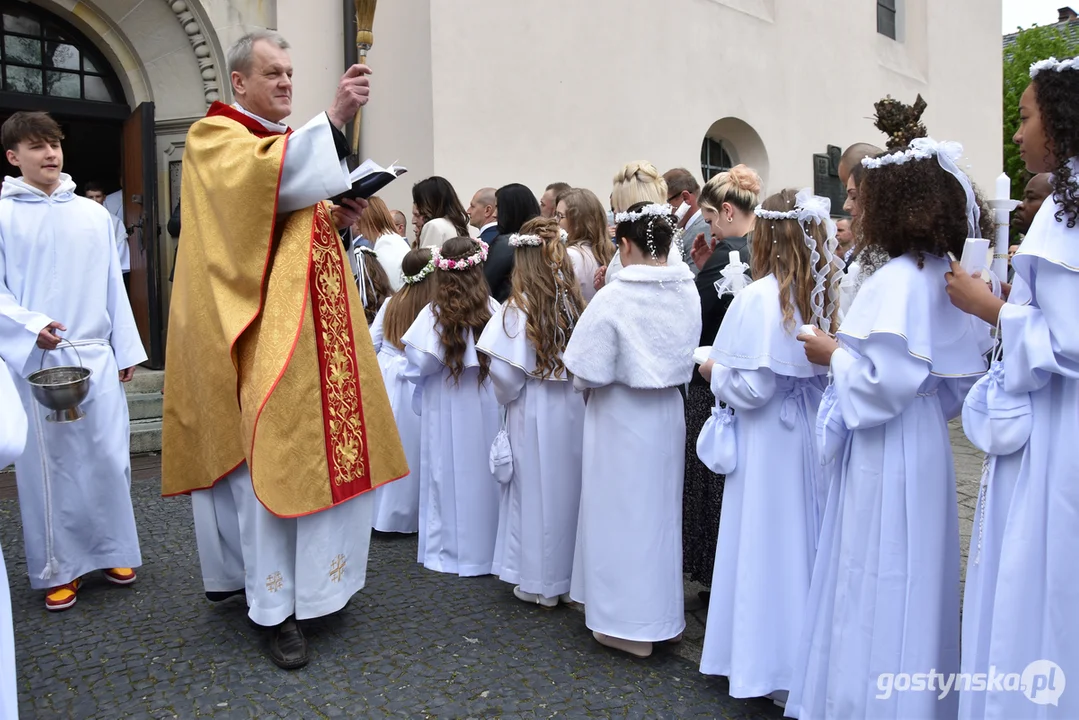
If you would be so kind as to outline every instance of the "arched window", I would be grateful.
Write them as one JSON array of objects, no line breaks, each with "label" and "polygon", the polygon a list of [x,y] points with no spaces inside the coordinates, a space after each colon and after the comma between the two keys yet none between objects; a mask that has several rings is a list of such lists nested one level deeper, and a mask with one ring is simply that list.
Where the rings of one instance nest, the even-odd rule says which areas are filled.
[{"label": "arched window", "polygon": [[734,164],[731,155],[724,142],[711,137],[705,137],[701,150],[701,156],[702,176],[706,182],[719,173],[729,170]]},{"label": "arched window", "polygon": [[0,32],[0,68],[2,72],[3,92],[97,103],[126,104],[122,89],[109,64],[92,43],[73,27],[29,4],[5,1],[0,3],[2,26]]}]

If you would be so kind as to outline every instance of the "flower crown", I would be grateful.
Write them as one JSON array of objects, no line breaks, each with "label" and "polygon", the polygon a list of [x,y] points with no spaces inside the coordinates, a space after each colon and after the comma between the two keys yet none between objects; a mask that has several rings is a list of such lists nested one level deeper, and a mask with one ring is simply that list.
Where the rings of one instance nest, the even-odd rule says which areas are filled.
[{"label": "flower crown", "polygon": [[670,217],[674,211],[672,207],[668,204],[651,203],[636,211],[628,211],[616,213],[614,219],[617,224],[629,222],[634,222],[651,216],[658,217]]},{"label": "flower crown", "polygon": [[523,247],[539,247],[544,245],[544,240],[540,237],[536,235],[525,235],[514,233],[509,237],[509,245],[516,248]]},{"label": "flower crown", "polygon": [[423,280],[435,270],[435,257],[433,252],[432,257],[424,267],[417,273],[413,275],[406,275],[402,270],[402,275],[401,275],[403,283],[410,285],[418,283]]},{"label": "flower crown", "polygon": [[476,252],[465,258],[455,260],[442,257],[440,249],[434,249],[432,252],[432,262],[437,269],[445,271],[456,270],[465,270],[479,265],[486,261],[488,254],[488,244],[480,239],[474,241],[478,246]]},{"label": "flower crown", "polygon": [[377,253],[373,249],[369,247],[364,245],[357,246],[357,251],[373,257],[377,257]]},{"label": "flower crown", "polygon": [[877,169],[889,165],[901,165],[913,160],[924,160],[943,155],[954,163],[962,156],[963,148],[959,143],[951,141],[938,142],[930,138],[917,138],[911,142],[908,149],[877,157],[867,157],[862,159],[861,164],[867,169]]},{"label": "flower crown", "polygon": [[758,217],[770,220],[791,220],[798,219],[799,213],[797,208],[785,212],[768,210],[763,209],[762,205],[758,204],[754,210],[754,214]]},{"label": "flower crown", "polygon": [[1054,57],[1033,63],[1030,67],[1030,75],[1031,79],[1041,72],[1047,70],[1054,70],[1057,72],[1061,72],[1065,70],[1079,70],[1079,57],[1074,57],[1070,59],[1059,61]]}]

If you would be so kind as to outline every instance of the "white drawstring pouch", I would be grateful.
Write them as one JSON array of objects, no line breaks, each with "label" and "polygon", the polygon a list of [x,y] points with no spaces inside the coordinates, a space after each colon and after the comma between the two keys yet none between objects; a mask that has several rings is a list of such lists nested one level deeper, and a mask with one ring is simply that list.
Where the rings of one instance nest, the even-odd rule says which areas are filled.
[{"label": "white drawstring pouch", "polygon": [[717,404],[699,434],[696,445],[697,454],[702,463],[714,473],[725,475],[734,471],[737,465],[737,445],[735,431],[735,420],[733,410],[728,407],[721,407]]},{"label": "white drawstring pouch", "polygon": [[962,419],[964,431],[971,443],[987,454],[1001,456],[1011,454],[1021,449],[1029,439],[1032,427],[1032,407],[1029,393],[1013,393],[1005,390],[1002,351],[999,344],[989,371],[974,384],[964,401]]},{"label": "white drawstring pouch", "polygon": [[489,464],[490,470],[498,482],[502,484],[508,483],[513,475],[513,460],[511,447],[506,424],[506,410],[503,406],[501,410],[502,422],[501,427],[494,440],[490,449]]}]

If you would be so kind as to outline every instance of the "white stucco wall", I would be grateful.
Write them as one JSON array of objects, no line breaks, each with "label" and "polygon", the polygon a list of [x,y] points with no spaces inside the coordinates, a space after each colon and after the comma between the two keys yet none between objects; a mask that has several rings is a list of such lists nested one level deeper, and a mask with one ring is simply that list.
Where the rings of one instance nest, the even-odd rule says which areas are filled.
[{"label": "white stucco wall", "polygon": [[[592,188],[605,199],[613,173],[626,161],[647,158],[663,170],[680,165],[699,173],[701,139],[717,119],[734,116],[749,124],[761,138],[767,155],[766,188],[812,184],[812,153],[858,141],[885,142],[872,123],[873,103],[888,93],[908,103],[920,92],[930,105],[924,119],[932,136],[963,141],[975,180],[988,187],[1000,170],[1000,0],[901,0],[901,43],[876,34],[875,4],[860,0],[796,3],[767,0],[513,0],[410,0],[380,5],[372,63],[382,77],[392,76],[409,102],[373,102],[367,114],[371,155],[424,168],[423,144],[429,136],[433,151],[431,170],[451,179],[465,203],[477,187],[521,181],[538,191],[555,179]],[[415,171],[387,196],[405,201],[408,187],[427,173]],[[426,47],[430,47],[430,107],[424,104]],[[418,18],[430,8],[429,39]]]}]

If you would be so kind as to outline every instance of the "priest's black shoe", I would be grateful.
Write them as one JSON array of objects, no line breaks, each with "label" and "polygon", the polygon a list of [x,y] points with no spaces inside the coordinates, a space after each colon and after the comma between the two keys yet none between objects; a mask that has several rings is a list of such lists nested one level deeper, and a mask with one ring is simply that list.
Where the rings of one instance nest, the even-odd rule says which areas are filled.
[{"label": "priest's black shoe", "polygon": [[306,665],[309,660],[307,642],[294,616],[291,616],[280,625],[273,629],[270,641],[270,655],[273,662],[283,669],[297,669]]},{"label": "priest's black shoe", "polygon": [[238,589],[240,590],[226,591],[206,591],[205,594],[207,598],[210,602],[220,602],[236,596],[245,596],[245,589]]}]

